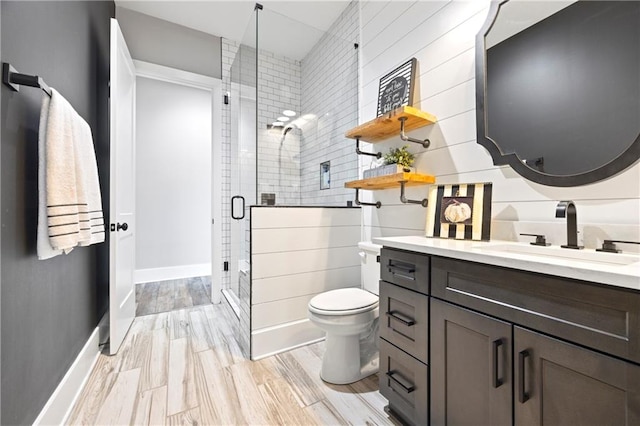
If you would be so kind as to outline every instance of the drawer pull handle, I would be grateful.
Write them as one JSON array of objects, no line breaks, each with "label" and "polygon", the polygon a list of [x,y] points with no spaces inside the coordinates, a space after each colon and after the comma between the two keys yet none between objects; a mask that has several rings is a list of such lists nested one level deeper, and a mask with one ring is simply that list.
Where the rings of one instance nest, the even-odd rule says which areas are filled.
[{"label": "drawer pull handle", "polygon": [[416,269],[414,265],[409,264],[393,263],[393,265],[390,261],[387,266],[388,270],[392,275],[397,276],[404,279],[415,281],[415,273]]},{"label": "drawer pull handle", "polygon": [[408,274],[412,274],[416,271],[414,266],[406,266],[399,264],[389,264],[388,266],[389,272],[393,273],[398,272],[406,273]]},{"label": "drawer pull handle", "polygon": [[386,312],[386,316],[398,321],[405,325],[409,327],[415,325],[415,320],[393,311],[388,311],[390,312]]},{"label": "drawer pull handle", "polygon": [[497,388],[503,384],[503,380],[499,376],[499,352],[500,348],[503,344],[502,339],[498,339],[493,342],[493,372],[493,388]]},{"label": "drawer pull handle", "polygon": [[526,391],[525,376],[526,360],[530,355],[529,350],[524,350],[519,352],[519,364],[518,368],[519,376],[519,380],[520,384],[518,392],[518,399],[520,403],[524,403],[529,400],[530,395]]},{"label": "drawer pull handle", "polygon": [[400,386],[406,393],[410,393],[414,391],[415,390],[415,386],[409,382],[400,375],[393,371],[391,371],[386,373],[386,374],[389,378]]}]

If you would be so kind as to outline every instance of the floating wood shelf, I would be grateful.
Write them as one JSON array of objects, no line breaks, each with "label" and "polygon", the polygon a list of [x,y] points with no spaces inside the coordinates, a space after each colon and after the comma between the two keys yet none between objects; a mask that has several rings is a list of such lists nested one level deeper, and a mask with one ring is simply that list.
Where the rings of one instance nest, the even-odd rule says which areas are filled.
[{"label": "floating wood shelf", "polygon": [[435,183],[435,177],[431,175],[427,175],[415,173],[398,173],[389,175],[379,176],[360,180],[345,182],[344,187],[349,188],[371,190],[380,190],[400,187],[402,182],[406,186],[411,186],[426,185]]},{"label": "floating wood shelf", "polygon": [[386,114],[354,128],[348,131],[345,136],[351,139],[356,139],[371,143],[376,143],[401,134],[400,129],[401,119],[404,118],[404,131],[409,131],[429,125],[433,124],[437,121],[436,117],[428,113],[409,106],[405,106],[396,109]]},{"label": "floating wood shelf", "polygon": [[426,175],[415,173],[398,173],[388,175],[347,182],[343,185],[347,188],[352,188],[356,190],[356,196],[355,201],[357,205],[365,205],[381,207],[381,202],[369,203],[359,201],[359,189],[370,190],[381,190],[400,187],[401,191],[400,196],[401,203],[414,204],[419,204],[427,208],[427,199],[419,200],[410,200],[405,197],[405,186],[411,186],[426,185],[435,183],[435,177],[431,175]]},{"label": "floating wood shelf", "polygon": [[[409,106],[403,106],[348,131],[345,137],[356,140],[356,153],[360,155],[367,155],[381,158],[381,152],[375,153],[362,152],[359,147],[360,141],[372,143],[380,142],[394,136],[400,136],[401,140],[421,144],[425,149],[430,145],[429,139],[421,140],[407,136],[405,132],[433,124],[437,121],[436,117],[428,113]],[[356,205],[367,205],[381,207],[381,202],[369,203],[359,201],[359,190],[380,190],[399,187],[401,191],[400,196],[401,203],[419,204],[426,208],[428,199],[418,200],[410,200],[405,198],[405,186],[429,185],[435,182],[435,176],[413,173],[399,173],[394,174],[347,182],[344,187],[356,189]]]}]

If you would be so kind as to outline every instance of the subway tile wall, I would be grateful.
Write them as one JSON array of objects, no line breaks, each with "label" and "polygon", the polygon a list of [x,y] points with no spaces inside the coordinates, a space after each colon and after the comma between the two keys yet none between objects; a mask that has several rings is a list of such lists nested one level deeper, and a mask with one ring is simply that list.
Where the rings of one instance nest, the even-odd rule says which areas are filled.
[{"label": "subway tile wall", "polygon": [[258,203],[263,193],[276,193],[275,203],[279,205],[300,205],[300,130],[291,130],[285,135],[282,128],[267,129],[267,125],[273,123],[277,118],[282,116],[283,110],[292,110],[299,113],[301,104],[301,65],[300,61],[274,54],[260,49],[258,59]]},{"label": "subway tile wall", "polygon": [[[345,205],[347,201],[354,199],[354,191],[344,188],[344,182],[357,179],[358,173],[358,160],[353,141],[344,138],[345,132],[358,124],[358,51],[353,44],[359,43],[359,13],[357,1],[352,1],[307,56],[302,61],[301,67],[302,77],[302,114],[308,114],[308,121],[304,124],[300,139],[300,193],[302,205]],[[329,189],[320,190],[320,164],[326,161],[330,161],[331,180]]]},{"label": "subway tile wall", "polygon": [[[354,197],[353,191],[344,188],[344,182],[357,179],[358,161],[352,142],[344,138],[344,132],[357,124],[358,104],[358,52],[353,45],[359,41],[359,18],[357,2],[353,1],[344,11],[311,51],[301,62],[265,51],[260,51],[258,69],[258,201],[263,193],[275,193],[277,205],[343,205]],[[266,126],[281,116],[284,109],[291,109],[298,113],[293,122],[297,125],[285,135],[281,129],[268,130]],[[320,190],[320,163],[331,161],[331,189]]]}]

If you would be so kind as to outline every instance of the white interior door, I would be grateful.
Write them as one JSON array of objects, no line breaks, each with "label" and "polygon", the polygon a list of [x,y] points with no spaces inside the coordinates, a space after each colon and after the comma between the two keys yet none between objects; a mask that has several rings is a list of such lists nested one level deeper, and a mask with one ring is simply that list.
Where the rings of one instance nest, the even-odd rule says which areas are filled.
[{"label": "white interior door", "polygon": [[119,26],[115,19],[111,19],[110,82],[110,264],[109,301],[110,354],[116,354],[135,316],[135,292],[133,275],[135,266],[135,164],[135,92],[136,74],[133,62]]}]

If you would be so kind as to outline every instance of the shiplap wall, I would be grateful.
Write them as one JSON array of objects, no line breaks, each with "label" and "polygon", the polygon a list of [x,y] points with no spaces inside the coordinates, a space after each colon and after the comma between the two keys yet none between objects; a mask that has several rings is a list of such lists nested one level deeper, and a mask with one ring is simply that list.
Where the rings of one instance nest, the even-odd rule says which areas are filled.
[{"label": "shiplap wall", "polygon": [[307,305],[312,296],[331,289],[360,286],[360,259],[357,246],[361,233],[361,217],[359,208],[283,207],[251,207],[252,257],[251,316],[251,359],[257,359],[323,338],[325,333],[307,320]]},{"label": "shiplap wall", "polygon": [[[443,1],[389,2],[369,1],[360,3],[361,33],[361,84],[360,123],[375,118],[379,78],[411,57],[417,57],[419,64],[414,106],[434,114],[438,119],[436,125],[410,132],[411,136],[431,139],[431,147],[426,150],[416,144],[410,144],[409,151],[417,153],[416,164],[418,171],[435,175],[438,183],[493,182],[493,235],[517,237],[517,230],[524,226],[537,231],[551,233],[553,244],[564,243],[562,229],[563,219],[555,219],[554,214],[558,200],[570,199],[576,202],[579,224],[584,242],[594,246],[606,237],[638,240],[640,236],[640,167],[639,163],[616,176],[598,183],[572,188],[547,187],[525,180],[506,166],[494,166],[490,156],[476,141],[475,106],[475,36],[486,19],[489,4],[487,0]],[[426,209],[419,206],[400,204],[398,190],[363,192],[363,200],[379,200],[384,204],[381,209],[363,208],[364,237],[381,236],[424,234]],[[404,144],[399,138],[393,138],[368,149],[384,150]],[[407,198],[426,198],[428,187],[408,188]],[[371,159],[360,157],[360,170],[369,168]]]}]

